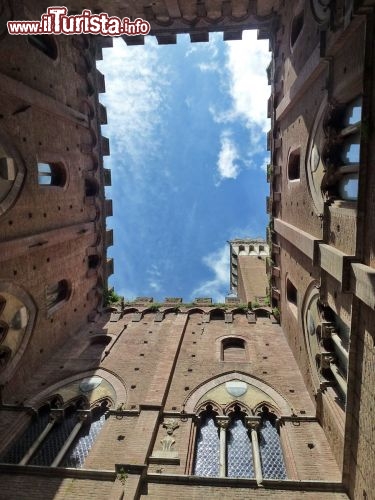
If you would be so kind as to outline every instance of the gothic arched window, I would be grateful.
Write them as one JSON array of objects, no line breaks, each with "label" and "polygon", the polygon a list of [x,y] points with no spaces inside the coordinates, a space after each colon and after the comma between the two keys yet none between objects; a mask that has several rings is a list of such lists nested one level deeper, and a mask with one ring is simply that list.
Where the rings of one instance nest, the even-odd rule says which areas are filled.
[{"label": "gothic arched window", "polygon": [[213,412],[211,407],[208,407],[207,411],[201,415],[201,421],[197,438],[195,464],[194,471],[195,475],[215,477],[219,476],[219,457],[220,447],[218,429],[215,423],[215,419],[214,418],[216,414]]},{"label": "gothic arched window", "polygon": [[276,427],[276,417],[265,408],[262,414],[261,426],[259,431],[260,451],[262,466],[262,474],[265,479],[286,479],[286,474],[285,467],[280,443],[280,439],[278,431]]},{"label": "gothic arched window", "polygon": [[227,449],[227,477],[248,478],[253,478],[254,476],[252,447],[248,430],[244,422],[244,415],[237,410],[233,415],[228,426]]},{"label": "gothic arched window", "polygon": [[35,415],[25,431],[2,457],[1,462],[23,465],[33,465],[57,467],[61,465],[65,467],[82,467],[87,456],[99,433],[105,421],[105,414],[108,409],[106,402],[91,411],[81,409],[84,404],[84,400],[77,400],[64,409],[46,405]]},{"label": "gothic arched window", "polygon": [[202,476],[242,478],[256,478],[258,482],[263,478],[270,479],[286,479],[286,473],[279,435],[276,425],[276,416],[270,412],[264,407],[258,416],[248,415],[240,409],[240,405],[236,403],[227,414],[220,416],[213,412],[211,406],[201,414],[200,424],[197,436],[194,474]]}]

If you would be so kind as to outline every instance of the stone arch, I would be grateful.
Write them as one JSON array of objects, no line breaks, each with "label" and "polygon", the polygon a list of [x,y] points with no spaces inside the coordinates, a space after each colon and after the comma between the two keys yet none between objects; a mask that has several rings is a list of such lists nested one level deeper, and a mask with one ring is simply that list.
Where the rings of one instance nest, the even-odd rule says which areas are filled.
[{"label": "stone arch", "polygon": [[197,314],[199,313],[204,314],[204,310],[200,308],[196,307],[192,307],[194,308],[189,309],[187,312],[188,315],[193,314]]},{"label": "stone arch", "polygon": [[207,400],[198,407],[196,412],[198,415],[208,410],[208,407],[212,407],[212,411],[218,415],[220,416],[224,415],[223,410],[216,402],[211,400]]},{"label": "stone arch", "polygon": [[[271,386],[270,385],[255,377],[239,371],[231,371],[204,381],[189,393],[184,402],[184,410],[188,413],[194,413],[201,403],[200,402],[202,398],[212,390],[227,382],[234,381],[242,382],[260,393],[263,393],[278,410],[278,415],[291,415],[293,412],[292,407],[284,396]],[[239,398],[234,397],[232,401],[233,401]]]},{"label": "stone arch", "polygon": [[[42,402],[47,400],[52,397],[59,397],[63,405],[74,397],[67,399],[68,395],[76,393],[77,396],[85,396],[88,400],[89,405],[101,399],[105,398],[109,399],[114,407],[121,403],[126,404],[128,391],[125,382],[117,376],[110,372],[104,369],[99,369],[95,370],[89,370],[72,376],[62,380],[46,388],[26,401],[24,406],[30,406],[34,408],[38,408]],[[103,387],[103,391],[88,391],[88,393],[92,392],[90,399],[85,392],[78,393],[77,388],[82,381],[94,377],[101,377],[107,384]],[[106,388],[112,389],[111,394],[104,393]]]},{"label": "stone arch", "polygon": [[241,412],[246,414],[250,416],[253,415],[253,411],[249,406],[238,400],[235,400],[226,405],[223,411],[223,412],[226,416],[235,411],[235,407],[237,406]]}]

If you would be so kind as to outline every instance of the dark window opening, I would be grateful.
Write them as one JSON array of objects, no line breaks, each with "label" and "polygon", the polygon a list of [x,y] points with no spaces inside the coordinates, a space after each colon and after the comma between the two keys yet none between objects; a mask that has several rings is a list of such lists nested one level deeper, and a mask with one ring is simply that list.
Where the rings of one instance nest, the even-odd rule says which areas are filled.
[{"label": "dark window opening", "polygon": [[0,344],[4,340],[7,334],[8,330],[8,324],[2,321],[0,321]]},{"label": "dark window opening", "polygon": [[288,161],[288,179],[291,180],[296,180],[300,179],[300,149],[298,148],[290,153]]},{"label": "dark window opening", "polygon": [[289,279],[287,279],[287,284],[286,288],[287,296],[287,300],[291,303],[297,306],[297,289]]},{"label": "dark window opening", "polygon": [[5,346],[1,346],[3,347],[0,347],[0,370],[6,366],[9,361],[11,357],[12,353],[11,349]]},{"label": "dark window opening", "polygon": [[239,362],[246,361],[246,357],[245,340],[238,338],[229,338],[222,341],[223,357],[223,361],[228,362]]},{"label": "dark window opening", "polygon": [[4,297],[0,296],[0,315],[2,314],[6,304],[6,301]]},{"label": "dark window opening", "polygon": [[302,30],[304,23],[304,12],[302,11],[294,17],[292,22],[291,29],[290,42],[292,47],[294,46]]},{"label": "dark window opening", "polygon": [[216,309],[212,311],[211,310],[210,316],[210,320],[224,320],[225,316],[225,314],[223,310],[220,310]]},{"label": "dark window opening", "polygon": [[62,164],[54,163],[38,163],[38,181],[39,185],[48,186],[53,186],[64,187],[66,183],[66,171]]},{"label": "dark window opening", "polygon": [[87,197],[95,196],[98,194],[99,188],[98,183],[93,179],[85,179],[85,193]]},{"label": "dark window opening", "polygon": [[59,303],[65,301],[69,298],[70,294],[70,286],[68,280],[60,280],[58,283],[51,285],[46,288],[46,298],[47,308],[49,309],[55,306]]},{"label": "dark window opening", "polygon": [[88,265],[89,269],[93,269],[97,268],[100,262],[100,257],[97,255],[93,254],[88,256]]},{"label": "dark window opening", "polygon": [[49,35],[28,35],[28,40],[31,45],[36,48],[47,56],[51,59],[56,60],[58,55],[57,46],[55,41],[53,37]]}]

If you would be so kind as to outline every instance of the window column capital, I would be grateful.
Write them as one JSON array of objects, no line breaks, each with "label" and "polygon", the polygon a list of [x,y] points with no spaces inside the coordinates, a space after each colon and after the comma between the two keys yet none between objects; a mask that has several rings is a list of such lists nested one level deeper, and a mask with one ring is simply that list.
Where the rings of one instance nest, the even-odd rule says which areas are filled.
[{"label": "window column capital", "polygon": [[215,420],[217,424],[220,428],[224,428],[225,429],[227,428],[229,424],[229,420],[230,420],[228,416],[216,416]]},{"label": "window column capital", "polygon": [[261,417],[257,416],[246,416],[245,419],[245,423],[248,428],[252,430],[258,431],[261,421]]}]

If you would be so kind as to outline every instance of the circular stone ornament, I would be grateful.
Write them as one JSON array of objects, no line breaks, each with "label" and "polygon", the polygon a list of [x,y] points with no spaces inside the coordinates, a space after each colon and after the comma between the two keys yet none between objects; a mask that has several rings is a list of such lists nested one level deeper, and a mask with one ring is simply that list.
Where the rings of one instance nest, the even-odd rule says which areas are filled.
[{"label": "circular stone ornament", "polygon": [[247,392],[248,388],[248,384],[244,382],[237,380],[231,380],[233,381],[226,382],[225,385],[226,390],[230,395],[234,397],[238,397],[243,395]]},{"label": "circular stone ornament", "polygon": [[93,391],[96,388],[100,385],[103,380],[101,377],[97,376],[93,376],[93,377],[86,378],[81,381],[79,385],[79,387],[80,391],[85,393]]}]

